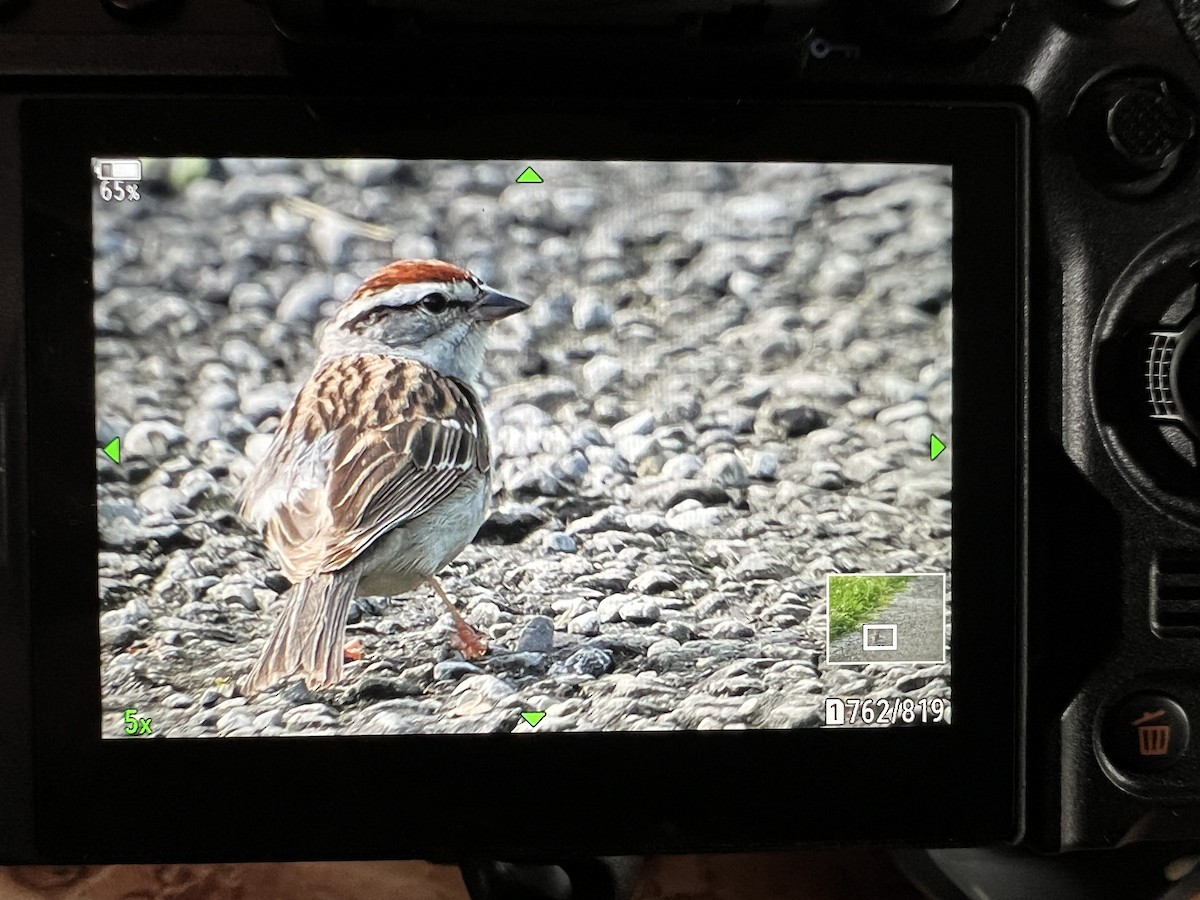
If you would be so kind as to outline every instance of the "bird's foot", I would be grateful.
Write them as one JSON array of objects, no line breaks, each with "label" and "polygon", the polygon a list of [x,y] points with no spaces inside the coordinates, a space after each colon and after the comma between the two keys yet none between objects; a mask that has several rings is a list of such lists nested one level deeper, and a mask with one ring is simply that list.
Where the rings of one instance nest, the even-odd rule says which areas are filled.
[{"label": "bird's foot", "polygon": [[461,651],[465,659],[472,661],[477,661],[481,659],[487,654],[488,646],[485,638],[464,620],[458,619],[455,623],[457,633],[451,642],[453,647]]},{"label": "bird's foot", "polygon": [[364,653],[364,645],[361,638],[354,638],[346,643],[343,648],[343,656],[345,661],[358,661],[363,659]]}]

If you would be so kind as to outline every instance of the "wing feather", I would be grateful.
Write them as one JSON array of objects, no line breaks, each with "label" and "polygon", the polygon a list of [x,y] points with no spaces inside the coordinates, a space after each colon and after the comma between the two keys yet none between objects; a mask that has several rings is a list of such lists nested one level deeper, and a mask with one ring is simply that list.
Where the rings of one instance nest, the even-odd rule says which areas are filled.
[{"label": "wing feather", "polygon": [[[481,404],[469,386],[415,361],[376,354],[331,361],[315,371],[283,418],[271,445],[243,489],[243,514],[263,528],[268,543],[279,556],[286,575],[293,581],[347,566],[384,533],[422,515],[451,494],[474,473],[486,476],[490,468],[490,451]],[[336,409],[357,410],[357,415],[338,417]]]}]

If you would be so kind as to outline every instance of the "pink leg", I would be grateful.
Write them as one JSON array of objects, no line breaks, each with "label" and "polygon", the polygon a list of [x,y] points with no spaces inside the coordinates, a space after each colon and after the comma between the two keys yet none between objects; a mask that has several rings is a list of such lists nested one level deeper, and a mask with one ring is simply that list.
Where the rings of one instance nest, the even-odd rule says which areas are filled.
[{"label": "pink leg", "polygon": [[425,580],[437,594],[452,616],[455,624],[457,635],[455,646],[463,652],[465,658],[469,660],[480,660],[486,655],[487,647],[486,641],[462,616],[446,594],[437,579],[431,576]]}]

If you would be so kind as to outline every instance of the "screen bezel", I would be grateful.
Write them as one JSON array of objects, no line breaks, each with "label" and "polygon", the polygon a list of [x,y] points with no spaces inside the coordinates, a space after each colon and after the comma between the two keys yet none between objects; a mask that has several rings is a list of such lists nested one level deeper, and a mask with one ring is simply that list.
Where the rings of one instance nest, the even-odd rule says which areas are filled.
[{"label": "screen bezel", "polygon": [[[1017,831],[1018,615],[1021,603],[1022,327],[1026,312],[1027,117],[1016,104],[818,101],[601,103],[404,105],[403,114],[354,115],[369,107],[359,99],[231,98],[87,99],[30,101],[23,108],[29,471],[36,841],[47,856],[125,860],[310,858],[654,852],[784,846],[797,842],[884,840],[934,844],[1011,839]],[[785,159],[943,163],[953,166],[954,402],[954,564],[953,725],[910,728],[697,733],[423,736],[135,741],[101,740],[100,715],[90,210],[92,156],[379,156],[410,158]],[[148,798],[160,810],[169,803],[171,825],[137,809]],[[879,781],[846,760],[884,760]]]}]

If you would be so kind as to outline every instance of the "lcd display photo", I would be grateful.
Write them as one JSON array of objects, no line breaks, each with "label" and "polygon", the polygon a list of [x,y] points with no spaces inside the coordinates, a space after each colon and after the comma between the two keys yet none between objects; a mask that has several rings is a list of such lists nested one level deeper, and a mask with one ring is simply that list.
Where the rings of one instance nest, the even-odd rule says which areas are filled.
[{"label": "lcd display photo", "polygon": [[111,739],[943,726],[951,721],[952,198],[950,166],[882,163],[126,158],[93,159],[93,209],[101,735]]}]

